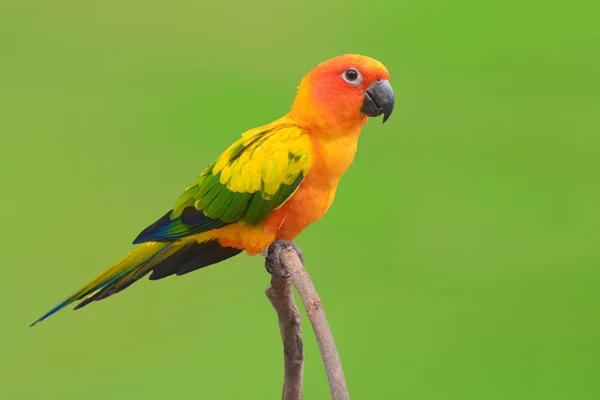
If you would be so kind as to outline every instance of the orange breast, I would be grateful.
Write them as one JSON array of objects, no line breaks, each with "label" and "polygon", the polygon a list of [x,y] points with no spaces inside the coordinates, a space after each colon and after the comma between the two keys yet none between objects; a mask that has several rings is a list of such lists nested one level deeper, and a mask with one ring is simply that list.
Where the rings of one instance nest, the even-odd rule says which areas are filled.
[{"label": "orange breast", "polygon": [[321,219],[333,202],[339,181],[341,177],[353,161],[357,146],[358,130],[355,134],[347,135],[339,138],[323,140],[318,138],[313,139],[313,163],[309,172],[296,192],[282,207],[271,214],[265,222],[266,231],[275,233],[276,239],[294,240],[302,231],[312,223]]},{"label": "orange breast", "polygon": [[336,186],[330,187],[322,187],[314,184],[309,180],[305,180],[296,192],[282,207],[271,214],[265,222],[265,231],[275,233],[275,239],[293,240],[308,226],[322,217],[330,206],[335,194]]},{"label": "orange breast", "polygon": [[195,240],[204,241],[210,238],[217,238],[222,245],[244,249],[250,255],[255,255],[266,249],[273,241],[281,239],[292,241],[306,228],[312,223],[321,219],[333,202],[340,178],[353,161],[356,150],[359,130],[357,133],[337,138],[324,140],[317,138],[313,138],[313,162],[309,172],[297,190],[283,206],[271,213],[260,226],[247,226],[236,224],[198,235]]}]

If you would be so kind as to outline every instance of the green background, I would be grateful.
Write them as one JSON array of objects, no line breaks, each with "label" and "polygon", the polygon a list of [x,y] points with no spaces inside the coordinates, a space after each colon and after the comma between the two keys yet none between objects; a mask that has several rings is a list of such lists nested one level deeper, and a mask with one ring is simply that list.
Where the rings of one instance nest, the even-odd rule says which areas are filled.
[{"label": "green background", "polygon": [[[243,256],[181,278],[139,283],[123,293],[78,312],[63,311],[32,330],[29,323],[124,254],[139,231],[171,208],[185,186],[245,130],[271,121],[288,111],[300,78],[317,63],[342,53],[362,53],[381,60],[389,69],[398,100],[390,122],[370,121],[363,130],[356,160],[341,183],[335,203],[327,216],[298,238],[335,335],[352,399],[600,399],[599,246],[600,207],[599,43],[598,12],[575,2],[468,1],[266,2],[134,1],[11,1],[0,4],[0,221],[1,264],[0,395],[3,399],[279,399],[283,358],[275,314],[263,293],[269,282],[261,258]],[[305,318],[305,399],[326,399],[329,392],[316,344]]]}]

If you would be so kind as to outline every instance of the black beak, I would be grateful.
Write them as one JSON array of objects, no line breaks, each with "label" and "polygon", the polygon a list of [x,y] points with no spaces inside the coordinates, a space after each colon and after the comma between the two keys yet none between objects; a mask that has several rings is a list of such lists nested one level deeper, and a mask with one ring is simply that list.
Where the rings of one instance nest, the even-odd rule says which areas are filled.
[{"label": "black beak", "polygon": [[376,117],[382,114],[384,115],[383,121],[385,124],[386,121],[392,113],[394,105],[394,95],[393,90],[388,80],[378,80],[365,91],[363,105],[361,109],[361,113],[369,117]]}]

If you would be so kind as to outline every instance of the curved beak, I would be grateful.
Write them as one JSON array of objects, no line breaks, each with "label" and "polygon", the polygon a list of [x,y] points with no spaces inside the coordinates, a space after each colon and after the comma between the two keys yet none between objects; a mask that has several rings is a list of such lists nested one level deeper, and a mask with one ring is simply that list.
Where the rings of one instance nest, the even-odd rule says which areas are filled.
[{"label": "curved beak", "polygon": [[385,124],[386,121],[392,113],[394,105],[394,92],[388,80],[378,80],[369,87],[364,93],[364,98],[363,105],[361,109],[362,114],[369,117],[376,117],[382,114],[384,115],[383,121]]}]

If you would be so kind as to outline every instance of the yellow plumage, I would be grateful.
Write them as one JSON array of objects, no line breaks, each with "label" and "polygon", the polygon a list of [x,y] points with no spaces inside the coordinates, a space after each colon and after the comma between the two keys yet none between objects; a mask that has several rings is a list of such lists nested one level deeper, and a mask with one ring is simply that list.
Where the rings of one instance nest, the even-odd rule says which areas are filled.
[{"label": "yellow plumage", "polygon": [[[233,192],[244,193],[262,192],[263,196],[267,199],[276,193],[281,184],[292,184],[294,180],[299,174],[308,172],[312,159],[312,146],[310,138],[301,128],[291,122],[281,119],[265,126],[247,131],[220,156],[212,168],[212,174],[220,174],[220,182]],[[240,156],[232,160],[232,155],[239,147],[244,149]],[[290,160],[288,154],[294,154],[298,159]]]},{"label": "yellow plumage", "polygon": [[146,274],[151,273],[150,279],[160,279],[174,274],[181,275],[227,259],[245,250],[250,255],[261,253],[277,240],[292,240],[309,225],[322,217],[333,202],[339,180],[353,160],[360,131],[368,116],[384,115],[384,121],[391,113],[393,106],[393,92],[388,82],[389,74],[382,64],[367,57],[356,55],[345,55],[320,64],[303,78],[290,112],[272,123],[247,131],[200,174],[179,198],[172,210],[142,231],[134,241],[138,246],[122,259],[78,290],[35,322],[40,321],[74,301],[83,300],[77,307],[81,307],[92,301],[103,299],[122,290]]}]

